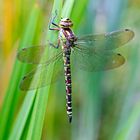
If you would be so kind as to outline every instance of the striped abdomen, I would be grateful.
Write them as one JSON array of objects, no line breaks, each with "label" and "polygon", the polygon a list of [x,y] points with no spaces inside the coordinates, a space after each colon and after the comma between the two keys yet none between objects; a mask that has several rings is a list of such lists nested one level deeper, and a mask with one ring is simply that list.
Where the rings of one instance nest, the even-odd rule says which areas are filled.
[{"label": "striped abdomen", "polygon": [[72,96],[71,92],[72,94],[71,80],[71,76],[70,61],[70,49],[66,49],[64,52],[63,56],[64,64],[65,77],[66,89],[66,106],[67,112],[69,119],[70,124],[72,120]]}]

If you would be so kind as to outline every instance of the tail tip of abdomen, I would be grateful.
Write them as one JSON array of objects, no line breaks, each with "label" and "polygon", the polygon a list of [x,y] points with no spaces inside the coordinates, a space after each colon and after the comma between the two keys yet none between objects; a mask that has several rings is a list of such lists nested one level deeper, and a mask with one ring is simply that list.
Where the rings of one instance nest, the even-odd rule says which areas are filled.
[{"label": "tail tip of abdomen", "polygon": [[72,121],[72,116],[68,116],[69,122],[70,124]]}]

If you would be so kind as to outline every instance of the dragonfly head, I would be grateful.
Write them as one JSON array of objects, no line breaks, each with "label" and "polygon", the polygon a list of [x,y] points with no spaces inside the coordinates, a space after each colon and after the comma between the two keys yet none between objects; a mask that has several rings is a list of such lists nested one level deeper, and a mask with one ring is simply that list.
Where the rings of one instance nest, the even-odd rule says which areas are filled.
[{"label": "dragonfly head", "polygon": [[59,25],[61,28],[69,28],[73,26],[73,25],[72,21],[68,18],[61,18]]}]

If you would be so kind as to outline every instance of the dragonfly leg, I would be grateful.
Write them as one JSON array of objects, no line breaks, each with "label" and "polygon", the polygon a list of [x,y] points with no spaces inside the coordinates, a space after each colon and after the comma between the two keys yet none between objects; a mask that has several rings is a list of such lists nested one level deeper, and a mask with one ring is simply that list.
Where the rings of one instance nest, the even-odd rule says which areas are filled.
[{"label": "dragonfly leg", "polygon": [[53,23],[50,23],[49,26],[49,30],[55,30],[59,31],[61,29],[57,28],[51,28],[51,24]]},{"label": "dragonfly leg", "polygon": [[60,39],[58,39],[58,43],[56,45],[50,42],[49,43],[50,46],[55,48],[59,48],[60,44]]},{"label": "dragonfly leg", "polygon": [[[49,30],[58,30],[59,32],[60,28],[59,30],[59,25],[58,25],[53,21],[55,20],[57,15],[57,11],[55,11],[55,16],[50,20],[49,25]],[[51,25],[53,25],[57,27],[58,28],[51,28]]]}]

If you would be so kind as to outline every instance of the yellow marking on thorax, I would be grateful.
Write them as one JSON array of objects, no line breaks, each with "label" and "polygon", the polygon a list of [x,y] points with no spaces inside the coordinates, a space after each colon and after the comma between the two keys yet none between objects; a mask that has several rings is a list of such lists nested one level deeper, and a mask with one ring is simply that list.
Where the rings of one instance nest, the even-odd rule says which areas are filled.
[{"label": "yellow marking on thorax", "polygon": [[66,40],[65,34],[64,36],[62,29],[61,31],[60,29],[59,36],[60,34],[60,38],[62,41]]}]

